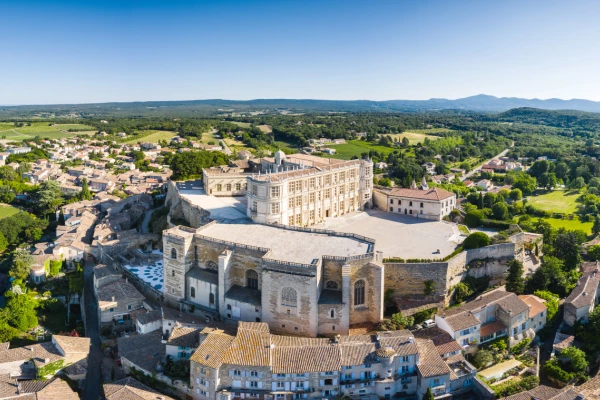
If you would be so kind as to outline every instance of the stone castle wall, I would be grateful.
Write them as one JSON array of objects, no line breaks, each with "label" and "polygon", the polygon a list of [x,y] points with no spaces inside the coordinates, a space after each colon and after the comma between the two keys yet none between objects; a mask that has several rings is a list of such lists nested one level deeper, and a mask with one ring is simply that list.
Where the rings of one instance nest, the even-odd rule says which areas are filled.
[{"label": "stone castle wall", "polygon": [[167,186],[168,188],[165,204],[170,207],[168,219],[170,227],[177,226],[170,221],[175,220],[185,220],[192,228],[197,228],[211,222],[210,213],[197,205],[192,204],[188,199],[181,197],[174,181],[169,181]]}]

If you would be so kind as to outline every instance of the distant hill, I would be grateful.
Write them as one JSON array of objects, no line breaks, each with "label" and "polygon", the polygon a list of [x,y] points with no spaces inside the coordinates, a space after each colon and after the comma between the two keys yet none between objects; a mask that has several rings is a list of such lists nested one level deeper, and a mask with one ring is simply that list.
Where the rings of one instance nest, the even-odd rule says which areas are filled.
[{"label": "distant hill", "polygon": [[414,112],[456,110],[483,112],[501,112],[522,107],[552,110],[574,110],[592,112],[600,112],[600,102],[578,99],[565,100],[559,99],[546,99],[500,98],[483,94],[454,100],[433,98],[428,100],[398,100],[380,101],[358,100],[343,101],[339,100],[262,99],[243,101],[215,99],[209,100],[132,102],[118,103],[39,105],[15,106],[0,106],[0,118],[9,118],[38,116],[42,117],[73,116],[87,117],[92,116],[194,116],[208,116],[212,115],[260,113],[271,114],[298,113],[357,112]]}]

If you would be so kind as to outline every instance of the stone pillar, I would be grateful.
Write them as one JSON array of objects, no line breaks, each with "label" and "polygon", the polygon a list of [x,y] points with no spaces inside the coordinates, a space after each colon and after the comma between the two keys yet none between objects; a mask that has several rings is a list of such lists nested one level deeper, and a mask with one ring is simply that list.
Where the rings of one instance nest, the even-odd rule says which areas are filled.
[{"label": "stone pillar", "polygon": [[221,312],[225,312],[225,299],[224,295],[228,288],[226,286],[228,271],[230,265],[230,261],[233,254],[232,250],[225,250],[219,255],[218,260],[218,289],[217,287],[218,295],[218,308],[217,312],[221,315]]},{"label": "stone pillar", "polygon": [[342,298],[343,310],[341,320],[341,324],[344,330],[348,330],[350,323],[351,303],[351,281],[350,277],[351,271],[351,265],[342,265],[342,283],[341,287],[342,291]]}]

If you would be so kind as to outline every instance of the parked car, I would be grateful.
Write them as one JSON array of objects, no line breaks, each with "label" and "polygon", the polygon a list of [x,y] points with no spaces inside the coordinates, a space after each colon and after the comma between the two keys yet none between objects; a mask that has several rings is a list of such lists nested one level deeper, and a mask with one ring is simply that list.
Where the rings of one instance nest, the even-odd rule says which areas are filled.
[{"label": "parked car", "polygon": [[424,329],[425,328],[435,327],[436,325],[435,321],[431,319],[427,319],[429,320],[424,321],[422,325]]}]

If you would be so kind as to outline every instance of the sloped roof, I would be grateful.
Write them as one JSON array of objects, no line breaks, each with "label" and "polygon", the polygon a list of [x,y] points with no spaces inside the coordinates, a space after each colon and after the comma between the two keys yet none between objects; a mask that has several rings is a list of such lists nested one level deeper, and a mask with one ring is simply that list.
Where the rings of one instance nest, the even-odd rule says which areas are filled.
[{"label": "sloped roof", "polygon": [[160,399],[169,400],[173,400],[173,398],[160,393],[154,390],[131,377],[129,377],[110,383],[104,384],[104,392],[107,400],[156,400]]},{"label": "sloped roof", "polygon": [[403,197],[419,199],[425,200],[429,200],[440,201],[455,196],[455,194],[440,188],[434,188],[423,190],[418,189],[398,188],[393,188],[388,192],[389,196]]}]

